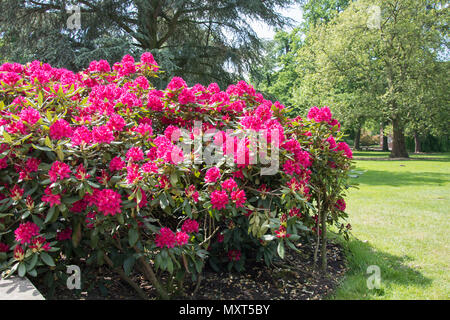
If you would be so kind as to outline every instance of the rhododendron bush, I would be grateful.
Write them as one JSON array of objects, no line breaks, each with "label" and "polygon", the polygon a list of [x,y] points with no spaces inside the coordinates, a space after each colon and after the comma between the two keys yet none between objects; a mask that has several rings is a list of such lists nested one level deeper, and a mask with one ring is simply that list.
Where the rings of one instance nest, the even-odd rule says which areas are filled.
[{"label": "rhododendron bush", "polygon": [[165,90],[156,90],[149,81],[161,71],[150,53],[144,53],[138,62],[128,55],[111,67],[106,61],[93,61],[86,71],[75,73],[36,61],[24,65],[5,63],[0,68],[0,261],[4,277],[14,274],[47,277],[50,285],[55,278],[63,279],[67,265],[77,264],[82,257],[89,263],[106,264],[143,295],[142,290],[128,276],[133,272],[142,272],[163,298],[170,297],[176,280],[178,289],[182,289],[185,279],[196,281],[207,263],[214,269],[243,270],[247,261],[263,260],[269,265],[276,259],[283,258],[287,247],[296,250],[299,242],[321,236],[325,245],[327,223],[335,225],[339,231],[346,232],[350,227],[341,221],[346,218],[344,197],[352,158],[351,149],[343,142],[339,124],[327,107],[311,109],[306,119],[286,117],[287,109],[279,103],[266,100],[249,85],[242,81],[222,91],[216,84],[188,86],[182,78],[174,77]]}]

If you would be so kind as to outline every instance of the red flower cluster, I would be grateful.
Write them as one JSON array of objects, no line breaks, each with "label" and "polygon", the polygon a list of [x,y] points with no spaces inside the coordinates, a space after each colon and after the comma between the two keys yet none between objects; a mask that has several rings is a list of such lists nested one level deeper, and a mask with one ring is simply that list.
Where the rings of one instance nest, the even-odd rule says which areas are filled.
[{"label": "red flower cluster", "polygon": [[105,216],[110,215],[114,216],[116,214],[121,212],[121,202],[122,202],[120,194],[110,189],[104,189],[94,193],[94,200],[97,207],[98,211],[104,214]]},{"label": "red flower cluster", "polygon": [[71,170],[69,166],[68,165],[64,163],[59,161],[55,161],[52,166],[48,173],[49,173],[50,178],[51,182],[56,182],[56,181],[65,179],[70,177]]},{"label": "red flower cluster", "polygon": [[199,231],[199,225],[197,221],[191,219],[187,219],[183,224],[181,229],[183,232],[190,233],[198,233]]},{"label": "red flower cluster", "polygon": [[14,231],[15,236],[15,240],[21,243],[22,244],[26,244],[31,242],[32,238],[38,235],[39,235],[40,229],[35,223],[31,222],[27,222],[20,224],[18,228]]}]

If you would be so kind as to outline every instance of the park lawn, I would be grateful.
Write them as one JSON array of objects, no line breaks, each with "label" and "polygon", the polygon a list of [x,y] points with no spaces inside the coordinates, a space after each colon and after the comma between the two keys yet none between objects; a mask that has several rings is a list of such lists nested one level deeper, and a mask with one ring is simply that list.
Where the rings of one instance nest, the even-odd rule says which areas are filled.
[{"label": "park lawn", "polygon": [[[331,299],[450,299],[450,293],[450,218],[450,153],[428,155],[412,155],[412,160],[401,161],[373,160],[373,158],[385,158],[389,154],[378,152],[355,152],[355,158],[372,160],[356,160],[357,170],[366,170],[364,174],[354,180],[359,183],[359,189],[351,189],[347,199],[347,208],[353,236],[348,243],[339,238],[346,248],[349,270]],[[368,290],[367,281],[370,274],[365,273],[369,265],[379,265],[381,272],[381,285],[379,289]]]}]

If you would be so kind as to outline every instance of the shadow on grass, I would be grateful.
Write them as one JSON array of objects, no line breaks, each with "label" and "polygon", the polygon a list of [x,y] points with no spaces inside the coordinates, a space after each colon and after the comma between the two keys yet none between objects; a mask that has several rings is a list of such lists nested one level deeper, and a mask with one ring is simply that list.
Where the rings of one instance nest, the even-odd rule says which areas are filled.
[{"label": "shadow on grass", "polygon": [[[348,270],[344,279],[338,287],[331,299],[381,299],[388,294],[393,285],[407,287],[417,287],[422,290],[431,285],[432,279],[426,277],[418,270],[408,265],[413,259],[407,255],[398,256],[378,250],[368,243],[353,237],[347,242],[340,237],[338,241],[342,244],[346,251],[347,264]],[[369,266],[375,266],[379,267],[380,273],[380,284],[379,288],[368,289],[368,278],[375,275],[374,271],[368,271]]]},{"label": "shadow on grass", "polygon": [[414,172],[408,171],[402,172],[398,172],[375,170],[368,170],[357,178],[356,177],[354,181],[361,185],[363,184],[367,185],[371,185],[375,186],[380,185],[399,186],[399,187],[407,185],[426,185],[424,184],[442,185],[449,181],[450,175],[445,173],[429,172]]}]

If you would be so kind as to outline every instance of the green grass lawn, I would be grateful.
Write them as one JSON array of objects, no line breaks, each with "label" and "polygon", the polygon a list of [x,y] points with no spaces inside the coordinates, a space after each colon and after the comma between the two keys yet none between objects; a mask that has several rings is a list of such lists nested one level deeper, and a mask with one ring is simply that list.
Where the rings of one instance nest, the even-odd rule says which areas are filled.
[{"label": "green grass lawn", "polygon": [[[349,271],[332,298],[337,299],[450,299],[450,177],[450,153],[428,155],[412,155],[412,160],[400,161],[381,160],[387,157],[388,153],[376,152],[355,152],[357,170],[365,170],[365,173],[356,179],[359,189],[352,189],[347,199],[347,207],[353,235],[348,243],[342,240],[347,251],[347,255]],[[366,268],[371,265],[378,265],[381,271],[381,288],[368,290]]]}]

